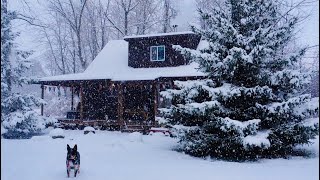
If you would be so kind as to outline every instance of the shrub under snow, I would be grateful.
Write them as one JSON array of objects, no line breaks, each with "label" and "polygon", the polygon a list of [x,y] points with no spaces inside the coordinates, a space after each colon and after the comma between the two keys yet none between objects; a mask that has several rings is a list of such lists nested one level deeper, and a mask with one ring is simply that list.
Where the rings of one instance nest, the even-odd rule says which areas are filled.
[{"label": "shrub under snow", "polygon": [[53,139],[60,138],[64,138],[65,137],[64,132],[64,130],[60,128],[56,128],[52,130],[51,130],[49,134]]},{"label": "shrub under snow", "polygon": [[54,118],[41,116],[38,112],[33,109],[36,107],[41,105],[39,104],[45,103],[41,99],[37,98],[32,95],[25,95],[14,93],[12,95],[2,100],[2,125],[7,131],[3,135],[4,138],[14,138],[12,139],[21,138],[29,138],[37,134],[41,134],[41,131],[45,129],[46,125],[50,124],[54,124],[57,120]]},{"label": "shrub under snow", "polygon": [[93,128],[94,127],[88,126],[84,128],[84,134],[87,134],[91,132],[95,134],[95,129]]}]

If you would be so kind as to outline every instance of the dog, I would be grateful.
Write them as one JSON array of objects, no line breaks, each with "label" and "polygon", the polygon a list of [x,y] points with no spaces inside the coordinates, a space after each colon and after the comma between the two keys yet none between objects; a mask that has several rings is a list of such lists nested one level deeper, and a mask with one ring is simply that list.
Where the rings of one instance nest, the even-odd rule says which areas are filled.
[{"label": "dog", "polygon": [[80,154],[77,150],[77,145],[76,145],[71,149],[69,145],[67,143],[67,155],[66,160],[67,172],[67,176],[70,177],[70,170],[73,169],[74,169],[74,177],[76,177],[77,173],[80,173]]}]

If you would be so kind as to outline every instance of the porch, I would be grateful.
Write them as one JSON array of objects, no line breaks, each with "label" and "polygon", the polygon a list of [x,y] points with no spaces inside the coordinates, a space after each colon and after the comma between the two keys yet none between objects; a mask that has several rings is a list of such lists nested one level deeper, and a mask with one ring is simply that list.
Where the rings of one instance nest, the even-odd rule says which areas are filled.
[{"label": "porch", "polygon": [[[202,77],[192,76],[194,77],[162,77],[151,80],[114,81],[102,79],[86,80],[71,80],[49,81],[39,81],[38,84],[41,84],[42,91],[41,96],[42,100],[44,97],[44,87],[47,85],[61,87],[69,87],[72,93],[71,98],[71,106],[65,117],[58,118],[59,126],[66,129],[81,129],[86,126],[90,126],[105,130],[118,130],[124,132],[131,132],[135,131],[146,132],[152,127],[159,127],[159,124],[155,120],[158,113],[158,108],[170,106],[171,102],[160,97],[159,92],[163,90],[173,88],[173,80],[190,80],[204,78]],[[80,101],[76,104],[74,102],[74,96],[78,96]],[[41,113],[43,116],[44,107],[41,105]]]},{"label": "porch", "polygon": [[[64,117],[57,118],[58,120],[59,127],[66,129],[82,129],[86,126],[91,126],[103,130],[118,130],[124,132],[131,132],[135,131],[146,132],[152,127],[159,127],[155,119],[158,113],[157,108],[168,104],[159,97],[159,91],[167,88],[171,88],[173,84],[173,80],[166,79],[159,80],[133,81],[114,82],[109,80],[105,80],[57,81],[41,82],[42,94],[41,98],[44,98],[44,86],[69,87],[72,93],[70,101],[71,101],[71,107]],[[74,96],[78,96],[80,101],[78,103],[74,103]],[[41,113],[43,116],[44,108],[42,105],[41,109]]]}]

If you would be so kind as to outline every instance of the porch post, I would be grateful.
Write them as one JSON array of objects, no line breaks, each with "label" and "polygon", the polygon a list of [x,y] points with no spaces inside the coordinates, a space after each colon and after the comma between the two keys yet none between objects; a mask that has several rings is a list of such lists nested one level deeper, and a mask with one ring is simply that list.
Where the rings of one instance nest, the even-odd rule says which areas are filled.
[{"label": "porch post", "polygon": [[118,115],[118,122],[120,126],[120,130],[122,130],[124,124],[123,117],[123,86],[121,82],[118,85],[117,83],[118,91],[118,109],[117,107]]},{"label": "porch post", "polygon": [[[44,86],[45,85],[41,84],[41,98],[43,101],[44,97]],[[44,106],[45,105],[41,104],[41,116],[43,116],[43,110]]]},{"label": "porch post", "polygon": [[154,119],[153,123],[155,123],[155,119],[157,115],[158,99],[159,98],[158,93],[159,89],[158,91],[158,84],[156,80],[153,84],[154,88],[153,86],[154,92]]},{"label": "porch post", "polygon": [[83,83],[80,83],[80,120],[83,120],[83,99],[84,101],[83,94]]},{"label": "porch post", "polygon": [[71,87],[71,110],[74,110],[74,88],[72,84]]}]

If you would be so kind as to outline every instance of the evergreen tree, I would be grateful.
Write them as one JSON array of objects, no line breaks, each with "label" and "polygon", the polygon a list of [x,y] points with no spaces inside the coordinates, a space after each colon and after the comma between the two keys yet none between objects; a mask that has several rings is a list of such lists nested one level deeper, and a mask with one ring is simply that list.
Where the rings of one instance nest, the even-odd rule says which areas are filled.
[{"label": "evergreen tree", "polygon": [[165,97],[172,100],[172,107],[160,110],[170,125],[182,125],[186,131],[180,137],[180,150],[197,157],[204,157],[209,156],[234,161],[250,160],[267,157],[286,157],[294,154],[294,146],[301,144],[308,144],[319,132],[319,126],[317,116],[319,115],[318,98],[311,98],[310,94],[302,94],[303,90],[309,86],[310,80],[310,74],[300,72],[297,66],[298,60],[303,57],[305,49],[292,53],[286,52],[286,47],[293,37],[298,18],[288,14],[282,15],[280,2],[267,0],[226,0],[225,9],[218,7],[208,14],[199,10],[202,19],[206,24],[206,29],[202,29],[192,26],[194,32],[202,36],[201,47],[196,50],[174,46],[174,48],[182,53],[186,59],[199,64],[200,70],[208,74],[208,78],[195,81],[175,81],[176,89],[170,89],[160,93]]},{"label": "evergreen tree", "polygon": [[31,95],[23,95],[12,91],[12,86],[21,86],[29,82],[29,80],[21,74],[32,65],[28,58],[32,52],[17,50],[14,40],[20,34],[12,32],[12,20],[17,19],[17,13],[13,11],[9,11],[7,8],[7,0],[2,0],[1,3],[1,134],[6,138],[21,138],[28,137],[33,134],[38,132],[45,127],[45,124],[54,121],[54,119],[50,119],[39,115],[33,108],[38,107],[44,102],[42,100]]}]

